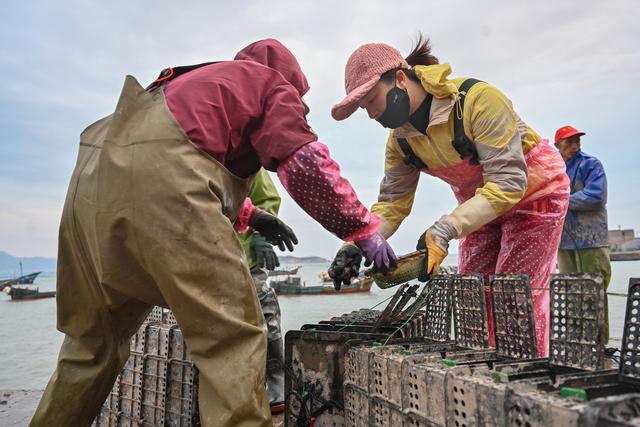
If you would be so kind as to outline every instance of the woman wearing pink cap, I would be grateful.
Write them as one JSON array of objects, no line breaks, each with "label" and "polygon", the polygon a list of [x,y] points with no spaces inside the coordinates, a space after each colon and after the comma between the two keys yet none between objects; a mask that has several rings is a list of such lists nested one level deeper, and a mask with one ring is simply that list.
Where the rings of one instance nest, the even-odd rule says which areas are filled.
[{"label": "woman wearing pink cap", "polygon": [[[568,203],[569,185],[562,159],[554,149],[518,116],[508,98],[492,85],[473,79],[449,78],[452,68],[432,55],[429,40],[419,36],[417,45],[405,60],[395,48],[385,44],[366,44],[355,50],[348,60],[345,71],[346,98],[332,108],[332,116],[337,120],[346,119],[360,107],[366,110],[370,118],[391,129],[386,145],[385,174],[381,184],[378,200],[371,209],[381,218],[381,232],[386,239],[393,234],[411,210],[420,172],[440,178],[450,185],[459,204],[452,212],[444,215],[420,236],[417,249],[428,249],[422,281],[437,271],[447,253],[450,239],[460,239],[459,269],[461,273],[483,273],[487,279],[489,274],[516,273],[529,275],[532,284],[538,353],[541,357],[547,354],[549,308],[548,279],[556,264],[556,254]],[[492,314],[488,309],[491,342],[494,346]]]}]

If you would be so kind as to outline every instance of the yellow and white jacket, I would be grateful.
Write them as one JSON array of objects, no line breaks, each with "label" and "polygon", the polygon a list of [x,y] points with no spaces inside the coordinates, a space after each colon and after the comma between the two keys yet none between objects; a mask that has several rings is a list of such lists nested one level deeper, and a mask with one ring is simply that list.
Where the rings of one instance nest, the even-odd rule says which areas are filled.
[{"label": "yellow and white jacket", "polygon": [[[526,195],[528,186],[532,181],[540,181],[540,177],[531,176],[524,155],[539,143],[541,137],[521,120],[514,110],[510,100],[496,88],[481,81],[471,88],[465,98],[463,121],[466,135],[474,142],[482,169],[482,180],[470,181],[463,176],[453,181],[448,180],[460,204],[447,218],[456,231],[454,238],[463,237],[508,211]],[[396,138],[405,138],[418,158],[428,166],[425,172],[438,176],[440,171],[444,171],[469,160],[462,160],[452,144],[454,136],[454,114],[460,114],[458,101],[458,89],[465,78],[447,79],[452,70],[447,63],[430,66],[415,66],[414,70],[420,79],[425,90],[434,95],[431,105],[427,135],[420,133],[409,122],[390,133],[386,147],[385,174],[380,187],[378,202],[373,205],[371,210],[381,217],[381,232],[386,237],[392,235],[411,210],[420,173],[415,167],[404,163],[404,155]]]}]

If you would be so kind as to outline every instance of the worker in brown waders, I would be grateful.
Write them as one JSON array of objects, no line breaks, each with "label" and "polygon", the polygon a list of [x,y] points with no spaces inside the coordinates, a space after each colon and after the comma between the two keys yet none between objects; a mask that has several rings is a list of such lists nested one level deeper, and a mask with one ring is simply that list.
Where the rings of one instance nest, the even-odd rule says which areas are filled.
[{"label": "worker in brown waders", "polygon": [[297,241],[289,228],[267,212],[255,209],[245,197],[253,176],[261,167],[276,172],[287,192],[306,212],[343,241],[354,241],[376,267],[383,270],[395,262],[393,251],[378,231],[379,219],[365,208],[325,147],[309,127],[305,117],[308,110],[302,99],[309,86],[293,54],[275,40],[263,40],[246,47],[231,61],[168,69],[145,91],[133,77],[127,76],[114,113],[89,126],[81,135],[79,155],[65,203],[60,227],[57,278],[58,329],[65,334],[57,366],[30,425],[37,426],[88,426],[92,422],[129,355],[129,340],[154,305],[171,308],[183,332],[191,355],[200,371],[199,398],[201,422],[205,426],[266,426],[272,423],[264,384],[266,331],[245,257],[235,232],[251,226],[273,243],[291,247]]}]

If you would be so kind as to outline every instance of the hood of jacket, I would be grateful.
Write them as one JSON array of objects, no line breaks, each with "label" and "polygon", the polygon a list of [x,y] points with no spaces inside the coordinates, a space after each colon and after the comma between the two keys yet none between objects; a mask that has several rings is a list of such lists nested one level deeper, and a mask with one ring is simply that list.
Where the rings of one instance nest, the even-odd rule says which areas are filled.
[{"label": "hood of jacket", "polygon": [[273,39],[265,39],[253,43],[240,50],[235,56],[234,60],[246,60],[256,62],[279,72],[284,78],[287,81],[296,88],[301,97],[310,89],[306,78],[293,54],[281,43],[277,40]]},{"label": "hood of jacket", "polygon": [[447,98],[458,93],[458,89],[456,85],[447,78],[452,72],[451,66],[447,63],[440,64],[425,66],[416,66],[412,68],[420,80],[425,90],[430,93],[436,98],[440,99]]}]

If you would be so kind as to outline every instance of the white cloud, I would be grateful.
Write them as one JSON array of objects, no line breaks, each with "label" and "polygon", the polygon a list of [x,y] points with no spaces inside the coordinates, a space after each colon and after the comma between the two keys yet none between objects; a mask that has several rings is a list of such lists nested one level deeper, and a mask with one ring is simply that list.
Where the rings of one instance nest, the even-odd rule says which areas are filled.
[{"label": "white cloud", "polygon": [[59,221],[62,209],[61,203],[30,199],[16,199],[13,203],[6,205],[0,212],[1,231],[0,236],[0,247],[11,255],[24,257],[37,256],[55,256],[57,249],[57,238]]},{"label": "white cloud", "polygon": [[[595,141],[611,138],[611,146],[637,150],[637,143],[627,136],[636,134],[634,112],[640,85],[639,13],[634,0],[538,2],[490,1],[406,1],[399,3],[384,1],[291,1],[110,2],[39,2],[6,2],[0,6],[0,65],[5,73],[0,82],[0,111],[5,138],[1,144],[2,168],[14,171],[18,163],[31,172],[27,180],[0,172],[0,199],[11,200],[9,209],[3,208],[0,220],[0,248],[22,255],[54,255],[57,223],[67,181],[76,156],[79,132],[90,122],[109,112],[114,106],[125,74],[132,74],[147,83],[165,66],[232,58],[236,51],[258,38],[278,37],[296,54],[313,88],[306,98],[313,109],[309,120],[366,203],[374,202],[382,172],[385,131],[361,113],[339,124],[329,117],[329,108],[343,96],[343,67],[349,55],[359,44],[375,41],[389,42],[406,55],[418,30],[431,37],[437,57],[452,64],[454,75],[480,77],[505,91],[523,117],[545,136],[551,136],[557,126],[577,120]],[[392,241],[398,252],[411,250],[418,236],[432,221],[456,205],[446,185],[423,176],[413,213]],[[298,253],[331,256],[339,243],[303,214],[286,195],[282,216],[295,227],[302,240]],[[610,217],[624,221],[623,226],[640,227],[634,210],[640,200],[636,191],[621,195],[613,187],[610,191]],[[636,164],[608,149],[593,154],[602,155],[611,180],[623,189],[631,176],[637,182]],[[39,188],[55,185],[45,200]],[[39,244],[25,246],[25,235]]]}]

